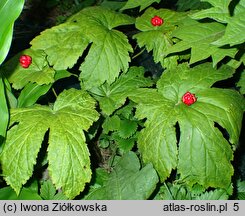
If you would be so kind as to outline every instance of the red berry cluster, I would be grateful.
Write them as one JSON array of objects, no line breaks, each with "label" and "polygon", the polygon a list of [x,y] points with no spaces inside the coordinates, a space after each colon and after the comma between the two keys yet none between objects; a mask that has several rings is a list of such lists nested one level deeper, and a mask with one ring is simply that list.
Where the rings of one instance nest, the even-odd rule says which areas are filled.
[{"label": "red berry cluster", "polygon": [[151,20],[151,24],[154,26],[161,26],[162,25],[164,21],[161,17],[157,16],[154,16]]},{"label": "red berry cluster", "polygon": [[182,102],[189,106],[196,102],[197,100],[198,99],[194,96],[196,95],[189,92],[186,92],[182,97]]},{"label": "red berry cluster", "polygon": [[19,61],[21,65],[23,68],[27,68],[31,65],[32,61],[32,60],[31,56],[27,55],[22,55],[21,57],[20,55]]}]

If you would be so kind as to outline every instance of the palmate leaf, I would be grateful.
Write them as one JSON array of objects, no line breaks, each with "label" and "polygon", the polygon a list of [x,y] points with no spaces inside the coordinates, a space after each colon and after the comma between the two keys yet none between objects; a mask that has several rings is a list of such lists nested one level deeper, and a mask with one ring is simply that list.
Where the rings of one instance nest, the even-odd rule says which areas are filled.
[{"label": "palmate leaf", "polygon": [[[168,68],[172,66],[176,66],[177,62],[177,57],[166,57],[166,52],[173,44],[171,39],[170,34],[176,27],[187,15],[187,13],[179,12],[172,11],[167,9],[163,9],[157,10],[153,8],[148,8],[142,16],[136,19],[136,28],[142,31],[134,36],[140,48],[145,46],[148,52],[153,51],[153,56],[156,63],[161,62],[162,66]],[[153,26],[151,23],[151,19],[156,15],[160,17],[164,20],[163,26]]]},{"label": "palmate leaf", "polygon": [[229,20],[230,14],[229,9],[229,5],[231,1],[232,0],[201,0],[209,3],[214,6],[210,8],[205,10],[202,10],[192,15],[191,17],[195,19],[211,18],[219,22],[225,23]]},{"label": "palmate leaf", "polygon": [[[225,30],[225,26],[219,23],[202,23],[196,22],[193,20],[189,20],[191,21],[186,20],[186,24],[182,26],[173,32],[172,36],[182,40],[171,47],[170,46],[166,52],[167,54],[185,51],[186,50],[191,49],[191,55],[190,64],[192,64],[205,59],[211,56],[213,60],[213,64],[214,66],[225,57],[228,56],[232,58],[235,56],[238,50],[235,48],[220,48],[212,44],[213,42],[217,40],[224,35]],[[190,31],[192,32],[190,35]]]},{"label": "palmate leaf", "polygon": [[222,37],[218,40],[212,43],[219,46],[222,46],[226,44],[230,44],[231,46],[244,43],[245,39],[245,33],[244,35],[245,29],[245,15],[244,17],[245,9],[245,0],[240,0],[238,4],[235,7],[233,16],[229,17],[229,18],[227,21],[228,24],[227,25],[225,33],[223,37]]},{"label": "palmate leaf", "polygon": [[100,187],[91,192],[86,198],[88,200],[143,200],[148,199],[154,190],[158,181],[158,177],[156,172],[153,168],[151,164],[148,164],[141,169],[140,170],[140,165],[139,160],[134,152],[129,152],[120,158],[120,159],[109,176],[109,177],[102,187]]},{"label": "palmate leaf", "polygon": [[[37,83],[38,85],[49,84],[54,82],[55,71],[53,68],[49,67],[48,62],[46,59],[46,54],[42,51],[38,50],[38,51],[30,49],[27,49],[20,53],[15,56],[11,59],[5,64],[2,66],[1,70],[12,84],[13,88],[17,89],[21,89],[22,88],[30,82],[33,83]],[[27,68],[23,68],[19,63],[19,59],[21,55],[28,55],[32,57],[32,61],[31,65]]]},{"label": "palmate leaf", "polygon": [[33,49],[39,49],[44,50],[47,55],[47,58],[50,64],[53,65],[54,69],[59,70],[70,68],[72,68],[88,45],[90,41],[82,31],[80,26],[72,23],[65,23],[60,25],[59,25],[47,30],[43,31],[40,36],[36,37],[31,43]]},{"label": "palmate leaf", "polygon": [[134,8],[140,6],[140,11],[141,11],[149,6],[153,3],[155,2],[159,3],[161,1],[159,0],[128,0],[126,4],[121,10],[129,9]]},{"label": "palmate leaf", "polygon": [[45,133],[49,130],[49,145],[48,150],[49,172],[53,182],[57,188],[63,188],[64,193],[70,198],[75,197],[79,192],[83,190],[85,183],[90,181],[91,175],[89,153],[85,141],[83,130],[87,130],[98,117],[98,113],[94,110],[95,102],[86,92],[79,90],[71,89],[61,93],[54,104],[53,108],[46,106],[35,105],[28,108],[19,108],[11,110],[11,125],[15,124],[9,130],[7,134],[7,139],[1,157],[2,167],[6,182],[11,185],[18,194],[22,186],[31,177],[33,170],[33,166],[36,162],[36,158],[40,148]]},{"label": "palmate leaf", "polygon": [[[175,70],[167,70],[162,76],[157,84],[157,89],[141,89],[135,92],[130,98],[134,101],[138,103],[136,115],[139,119],[147,118],[144,129],[141,132],[138,139],[138,146],[143,158],[146,163],[151,162],[163,181],[169,176],[172,170],[176,168],[181,177],[181,179],[191,186],[196,183],[202,184],[205,188],[212,187],[226,188],[230,183],[233,173],[233,169],[230,162],[233,157],[232,151],[229,143],[237,144],[239,137],[243,112],[245,105],[243,97],[235,91],[226,89],[210,88],[216,81],[226,79],[232,76],[233,70],[227,66],[218,70],[213,68],[211,64],[207,63],[190,69],[186,64],[179,65]],[[183,95],[189,91],[197,96],[197,102],[189,106],[185,105],[181,100]],[[223,136],[222,132],[216,126],[216,124],[225,129],[229,135],[229,142]],[[180,130],[179,149],[177,147],[177,137],[175,127],[178,122]]]},{"label": "palmate leaf", "polygon": [[73,67],[79,58],[90,43],[92,44],[84,62],[80,66],[81,71],[80,78],[84,84],[86,89],[101,85],[106,81],[111,84],[119,74],[121,70],[126,72],[128,68],[128,62],[130,62],[129,52],[134,51],[128,41],[126,35],[113,28],[123,25],[133,24],[135,19],[102,7],[88,7],[73,16],[65,23],[45,31],[31,42],[33,49],[39,49],[44,50],[51,65],[60,70]]},{"label": "palmate leaf", "polygon": [[126,74],[122,74],[115,82],[110,85],[108,85],[108,83],[103,84],[102,86],[91,89],[90,91],[93,95],[99,102],[102,112],[108,115],[112,114],[113,112],[114,111],[124,104],[128,95],[132,93],[136,88],[145,87],[151,86],[154,83],[149,78],[145,78],[144,75],[144,68],[142,67],[131,67],[127,73]]}]

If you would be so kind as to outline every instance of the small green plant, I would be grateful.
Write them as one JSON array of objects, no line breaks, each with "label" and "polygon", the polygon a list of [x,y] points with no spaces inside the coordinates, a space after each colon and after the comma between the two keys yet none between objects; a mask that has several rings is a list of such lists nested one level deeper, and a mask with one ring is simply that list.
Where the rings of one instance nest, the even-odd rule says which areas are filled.
[{"label": "small green plant", "polygon": [[[2,80],[6,80],[6,84],[1,86],[2,92],[0,103],[7,105],[7,111],[0,111],[11,120],[1,120],[1,134],[4,138],[1,144],[2,151],[0,156],[2,175],[3,194],[11,190],[11,197],[1,197],[7,199],[30,198],[28,193],[33,193],[33,199],[227,199],[231,197],[242,198],[244,194],[244,182],[234,178],[235,168],[232,163],[239,142],[245,105],[244,60],[245,1],[226,0],[184,1],[180,0],[172,5],[175,10],[162,7],[167,1],[129,1],[124,3],[113,1],[98,1],[96,6],[86,7],[70,17],[65,22],[44,31],[30,42],[31,47],[19,53],[0,67]],[[155,75],[152,71],[143,67],[137,61],[145,52],[155,65],[161,66],[160,77]],[[72,85],[65,85],[71,79]]]}]

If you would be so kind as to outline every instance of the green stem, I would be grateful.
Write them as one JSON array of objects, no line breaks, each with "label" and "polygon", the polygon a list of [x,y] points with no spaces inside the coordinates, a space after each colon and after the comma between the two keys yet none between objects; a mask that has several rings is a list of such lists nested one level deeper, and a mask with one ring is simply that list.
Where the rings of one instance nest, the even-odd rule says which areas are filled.
[{"label": "green stem", "polygon": [[58,96],[54,88],[52,86],[52,91],[57,99]]},{"label": "green stem", "polygon": [[145,51],[145,48],[143,49],[138,53],[133,56],[132,59],[134,59],[140,55]]}]

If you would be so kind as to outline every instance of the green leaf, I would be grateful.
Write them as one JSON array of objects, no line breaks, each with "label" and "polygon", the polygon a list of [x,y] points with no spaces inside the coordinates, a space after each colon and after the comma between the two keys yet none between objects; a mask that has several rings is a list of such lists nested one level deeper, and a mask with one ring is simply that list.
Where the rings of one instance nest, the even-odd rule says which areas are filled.
[{"label": "green leaf", "polygon": [[41,96],[47,93],[51,87],[51,84],[47,85],[39,85],[35,83],[28,83],[21,92],[18,98],[18,107],[27,107],[33,105],[39,98]]},{"label": "green leaf", "polygon": [[134,8],[140,6],[140,11],[144,10],[146,8],[151,5],[151,4],[155,2],[160,3],[160,0],[128,0],[126,4],[121,10],[124,10]]},{"label": "green leaf", "polygon": [[0,27],[1,25],[0,32],[0,36],[1,34],[0,41],[0,66],[6,57],[10,48],[11,42],[12,40],[13,28],[15,20],[17,19],[21,12],[24,4],[24,0],[1,0],[0,5],[0,18],[1,16],[0,23]]},{"label": "green leaf", "polygon": [[[221,24],[213,22],[214,23],[201,23],[192,21],[189,25],[187,24],[182,26],[173,32],[172,36],[181,39],[181,41],[177,43],[173,46],[168,48],[167,54],[179,52],[191,49],[191,55],[190,64],[192,64],[202,60],[206,59],[211,56],[213,60],[213,64],[214,66],[221,60],[225,57],[228,56],[232,58],[235,56],[238,50],[235,48],[230,49],[226,48],[219,48],[211,43],[223,36],[225,30],[225,26]],[[190,35],[190,31],[192,32]]]},{"label": "green leaf", "polygon": [[181,185],[177,185],[168,183],[169,184],[164,184],[164,185],[160,187],[160,189],[156,196],[155,195],[154,200],[191,200],[191,194],[186,188]]},{"label": "green leaf", "polygon": [[120,9],[126,4],[123,2],[117,2],[113,1],[103,0],[103,1],[100,5],[107,8],[111,9],[115,11]]},{"label": "green leaf", "polygon": [[11,110],[11,125],[14,125],[8,130],[6,142],[1,157],[2,167],[6,182],[11,185],[18,194],[23,184],[31,177],[33,170],[33,166],[36,162],[36,158],[40,148],[45,133],[49,130],[49,145],[48,149],[49,173],[53,182],[57,188],[62,188],[64,192],[69,198],[73,198],[83,190],[85,183],[90,181],[91,175],[89,153],[85,141],[85,137],[83,130],[87,131],[94,121],[98,120],[98,113],[94,110],[95,102],[86,92],[80,90],[70,89],[61,93],[52,107],[36,105],[28,108],[19,108]]},{"label": "green leaf", "polygon": [[231,0],[201,0],[209,3],[214,6],[210,8],[205,10],[202,10],[190,16],[194,19],[212,18],[213,19],[219,22],[223,23],[227,23],[230,17],[229,6]]},{"label": "green leaf", "polygon": [[15,108],[17,107],[17,103],[18,103],[17,99],[14,94],[10,83],[9,82],[5,77],[3,81],[4,81],[6,95],[6,99],[8,103],[10,109],[11,108]]},{"label": "green leaf", "polygon": [[129,152],[122,157],[117,164],[114,169],[111,173],[108,180],[105,185],[99,188],[85,198],[90,200],[94,199],[95,200],[142,200],[147,199],[151,195],[155,188],[158,181],[158,177],[156,173],[151,164],[148,164],[140,170],[140,165],[139,160],[133,152]]},{"label": "green leaf", "polygon": [[240,181],[240,179],[237,183],[238,188],[237,186],[238,199],[241,200],[245,200],[245,181]]},{"label": "green leaf", "polygon": [[[0,32],[0,66],[6,57],[10,48],[11,42],[12,41],[13,27],[15,20],[17,19],[21,12],[24,4],[24,0],[2,0],[0,3],[0,27],[1,25]],[[2,144],[3,138],[6,134],[7,125],[8,125],[9,116],[6,96],[4,81],[3,83],[3,78],[0,74],[0,114],[1,118],[0,125],[0,145]]]},{"label": "green leaf", "polygon": [[122,138],[128,138],[134,134],[135,134],[136,131],[138,127],[138,125],[136,121],[134,121],[127,119],[121,119],[116,115],[114,115],[111,117],[106,118],[106,119],[102,126],[103,127],[103,131],[106,135],[107,134],[111,131],[118,131],[118,135]]},{"label": "green leaf", "polygon": [[[167,70],[162,76],[157,84],[157,89],[139,89],[129,98],[138,103],[136,115],[139,119],[147,118],[144,129],[140,133],[138,140],[138,147],[145,163],[151,162],[157,171],[162,182],[168,177],[173,169],[177,168],[182,180],[191,186],[198,183],[206,188],[213,187],[227,188],[231,181],[231,177],[233,174],[233,169],[230,162],[233,158],[232,150],[229,143],[238,144],[244,107],[244,101],[242,96],[235,91],[227,89],[209,88],[216,82],[231,77],[234,72],[231,68],[227,66],[219,69],[214,69],[211,64],[207,63],[189,69],[186,64],[179,65],[175,70]],[[189,91],[197,96],[197,102],[189,106],[185,105],[182,101],[182,96]],[[225,138],[215,123],[227,131],[229,135],[229,142]],[[177,122],[180,129],[180,135],[179,144],[177,142],[175,129]],[[177,152],[177,143],[179,147]]]},{"label": "green leaf", "polygon": [[119,31],[113,28],[123,25],[134,24],[134,18],[116,12],[102,7],[88,7],[75,14],[65,23],[45,31],[31,42],[33,49],[41,49],[46,53],[49,63],[54,66],[55,69],[66,69],[67,67],[71,68],[77,61],[87,47],[89,43],[92,43],[89,51],[85,59],[80,68],[81,70],[80,79],[85,84],[85,88],[89,89],[95,86],[99,86],[105,82],[112,83],[119,74],[121,70],[125,72],[128,70],[128,62],[130,62],[129,52],[134,51],[128,41],[126,35]]},{"label": "green leaf", "polygon": [[194,10],[208,8],[210,5],[209,4],[205,2],[201,2],[201,0],[178,0],[176,4],[177,6],[178,11],[181,11]]},{"label": "green leaf", "polygon": [[55,70],[61,70],[73,67],[88,45],[90,41],[84,34],[81,30],[81,28],[79,25],[68,22],[43,31],[40,36],[36,37],[35,39],[31,41],[32,49],[38,50],[36,49],[44,50],[47,55],[48,62],[53,66]]},{"label": "green leaf", "polygon": [[86,58],[84,63],[80,66],[81,74],[80,78],[82,81],[84,80],[86,88],[90,88],[97,85],[95,85],[96,83],[101,84],[107,81],[110,85],[118,76],[120,71],[122,70],[126,72],[128,68],[128,63],[130,60],[128,52],[132,52],[133,51],[127,40],[126,36],[122,33],[116,30],[112,30],[100,36],[101,42],[97,44],[95,42],[92,46]]},{"label": "green leaf", "polygon": [[[151,31],[160,31],[163,33],[167,33],[171,32],[176,29],[176,26],[180,24],[187,16],[187,13],[185,12],[177,12],[167,9],[163,9],[155,10],[157,9],[151,7],[144,12],[144,14],[136,19],[136,28],[144,32]],[[162,18],[164,22],[163,23],[161,26],[153,26],[151,23],[151,19],[156,15]]]},{"label": "green leaf", "polygon": [[40,192],[40,196],[45,200],[65,200],[68,198],[60,192],[58,193],[56,193],[56,189],[52,183],[51,180],[46,180],[48,181],[44,181],[41,187]]},{"label": "green leaf", "polygon": [[40,192],[40,196],[45,200],[52,200],[56,193],[56,190],[54,186],[50,180],[48,180],[44,182],[41,187]]},{"label": "green leaf", "polygon": [[[53,68],[49,67],[48,63],[46,59],[46,55],[43,51],[37,50],[28,49],[16,55],[5,64],[3,66],[1,70],[3,71],[5,75],[8,79],[10,83],[12,83],[13,88],[17,89],[21,89],[22,88],[30,82],[32,83],[36,83],[40,85],[46,84],[47,85],[54,82],[54,80],[55,72]],[[32,57],[32,61],[31,65],[27,68],[23,68],[19,63],[19,59],[21,55],[25,55],[24,54]]]},{"label": "green leaf", "polygon": [[28,188],[23,188],[20,193],[19,196],[17,196],[14,190],[10,187],[5,187],[0,189],[0,200],[42,200],[40,196],[35,192]]},{"label": "green leaf", "polygon": [[66,70],[59,70],[57,71],[56,71],[54,79],[55,79],[55,81],[59,80],[60,79],[66,78],[71,76],[74,75]]},{"label": "green leaf", "polygon": [[228,200],[229,196],[228,192],[226,191],[228,190],[222,189],[214,189],[216,190],[209,191],[204,193],[199,196],[195,197],[196,200]]},{"label": "green leaf", "polygon": [[[52,85],[53,84],[43,85],[39,85],[35,83],[28,83],[21,92],[18,98],[18,107],[27,107],[33,105],[39,98],[47,93],[50,89]],[[68,77],[72,75],[71,73],[65,70],[60,70],[62,71],[56,71],[54,78],[55,82],[56,81],[60,79]]]},{"label": "green leaf", "polygon": [[7,128],[8,127],[9,117],[9,113],[6,98],[5,91],[5,87],[3,79],[1,75],[0,76],[0,114],[1,118],[0,123],[0,146],[2,143],[2,139],[5,137]]},{"label": "green leaf", "polygon": [[245,70],[243,70],[241,74],[241,76],[237,84],[236,84],[239,88],[240,86],[240,92],[243,94],[245,94]]},{"label": "green leaf", "polygon": [[123,138],[118,134],[120,133],[116,132],[112,134],[111,138],[117,145],[121,154],[123,154],[127,152],[131,151],[137,140],[138,139],[134,136],[129,137],[131,138]]},{"label": "green leaf", "polygon": [[103,113],[107,115],[109,115],[113,113],[113,112],[124,104],[128,95],[135,91],[136,88],[151,86],[153,82],[148,78],[144,78],[144,68],[142,67],[131,67],[127,73],[121,74],[121,75],[115,82],[110,85],[107,83],[103,84],[102,86],[91,89],[90,91],[96,100],[98,100]]},{"label": "green leaf", "polygon": [[104,133],[107,134],[111,131],[115,131],[119,130],[120,126],[120,122],[121,120],[118,115],[114,115],[110,117],[108,117],[106,118],[102,126],[103,130]]},{"label": "green leaf", "polygon": [[[171,39],[170,34],[176,27],[187,15],[186,13],[177,12],[166,9],[157,10],[153,8],[149,8],[142,16],[136,19],[136,28],[142,31],[134,36],[140,48],[145,46],[148,52],[153,51],[153,55],[155,63],[161,62],[163,67],[168,67],[172,65],[177,66],[177,57],[170,57],[164,58],[169,47],[170,47],[174,44]],[[153,26],[150,19],[156,15],[160,17],[164,20],[163,26]]]},{"label": "green leaf", "polygon": [[134,19],[128,16],[118,13],[112,11],[107,9],[103,9],[99,7],[95,7],[93,8],[89,8],[76,15],[72,17],[70,21],[76,21],[84,25],[84,27],[88,33],[90,38],[93,43],[88,54],[85,59],[85,62],[81,65],[80,69],[81,71],[80,78],[85,84],[85,86],[88,90],[92,87],[102,85],[106,80],[110,85],[119,74],[121,70],[125,72],[128,70],[128,62],[130,61],[129,52],[133,51],[131,46],[128,42],[127,37],[122,33],[112,28],[122,25],[126,25],[134,23]]},{"label": "green leaf", "polygon": [[65,196],[62,192],[58,192],[53,198],[53,200],[68,200],[67,196]]},{"label": "green leaf", "polygon": [[219,40],[217,40],[211,44],[222,46],[228,44],[232,45],[231,46],[244,43],[245,37],[244,33],[245,31],[245,15],[244,17],[245,9],[245,0],[240,0],[238,4],[236,6],[234,10],[234,15],[227,20],[227,24],[228,23],[226,28],[225,33]]},{"label": "green leaf", "polygon": [[133,121],[125,119],[126,120],[121,120],[120,122],[120,126],[118,132],[118,134],[120,137],[125,139],[130,137],[137,131],[138,125],[136,121]]}]

